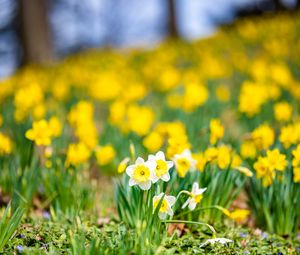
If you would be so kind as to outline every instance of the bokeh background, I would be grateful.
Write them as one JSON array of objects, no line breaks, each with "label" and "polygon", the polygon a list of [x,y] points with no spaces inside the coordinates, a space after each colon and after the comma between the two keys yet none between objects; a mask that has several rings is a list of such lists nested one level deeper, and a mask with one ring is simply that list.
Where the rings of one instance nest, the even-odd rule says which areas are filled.
[{"label": "bokeh background", "polygon": [[49,63],[69,54],[89,48],[102,47],[152,47],[169,36],[190,40],[210,36],[220,25],[230,23],[239,18],[252,15],[266,15],[284,10],[292,12],[300,8],[300,0],[215,0],[211,1],[193,0],[85,0],[0,0],[0,79],[13,74],[18,68],[27,63]]}]

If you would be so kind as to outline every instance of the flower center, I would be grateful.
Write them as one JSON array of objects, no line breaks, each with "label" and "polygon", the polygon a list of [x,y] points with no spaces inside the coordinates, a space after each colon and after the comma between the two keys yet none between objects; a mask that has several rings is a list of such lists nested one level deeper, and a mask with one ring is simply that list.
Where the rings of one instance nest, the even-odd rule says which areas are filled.
[{"label": "flower center", "polygon": [[138,165],[134,170],[133,178],[138,182],[145,182],[149,180],[150,178],[150,169],[144,165]]},{"label": "flower center", "polygon": [[167,168],[167,163],[163,160],[160,159],[156,161],[157,165],[155,171],[157,177],[160,177],[167,173],[168,167]]},{"label": "flower center", "polygon": [[203,195],[201,194],[197,194],[199,195],[192,195],[192,197],[195,201],[196,204],[200,203],[203,197]]}]

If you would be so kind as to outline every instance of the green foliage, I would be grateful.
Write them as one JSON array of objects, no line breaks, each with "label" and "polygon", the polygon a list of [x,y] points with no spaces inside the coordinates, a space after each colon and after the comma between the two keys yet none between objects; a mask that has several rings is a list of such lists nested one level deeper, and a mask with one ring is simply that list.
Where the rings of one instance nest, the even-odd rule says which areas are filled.
[{"label": "green foliage", "polygon": [[[6,208],[0,222],[0,253],[5,247],[5,246],[13,235],[20,224],[21,222],[22,217],[24,213],[25,209],[21,207],[19,207],[12,213],[11,208],[11,204],[9,204]],[[10,216],[11,213],[12,215]]]}]

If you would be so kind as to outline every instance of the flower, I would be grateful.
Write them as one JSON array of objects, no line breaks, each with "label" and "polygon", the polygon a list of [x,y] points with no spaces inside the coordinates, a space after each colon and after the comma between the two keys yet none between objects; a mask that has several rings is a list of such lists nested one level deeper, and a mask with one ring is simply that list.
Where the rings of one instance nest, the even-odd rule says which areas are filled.
[{"label": "flower", "polygon": [[242,173],[246,176],[248,177],[252,177],[253,175],[253,173],[248,168],[241,166],[239,166],[234,169]]},{"label": "flower", "polygon": [[130,160],[129,157],[127,157],[123,159],[119,164],[117,170],[117,172],[121,174],[122,173],[126,170],[127,164],[128,164]]},{"label": "flower", "polygon": [[50,144],[51,142],[52,131],[51,130],[47,121],[43,119],[44,120],[41,120],[33,122],[33,124],[32,129],[29,129],[26,133],[25,135],[27,139],[34,141],[38,146],[40,145],[44,145],[46,146]]},{"label": "flower", "polygon": [[138,157],[134,164],[127,167],[126,170],[126,174],[130,177],[129,182],[129,186],[132,186],[137,185],[143,190],[149,190],[151,186],[151,183],[154,177],[154,172],[156,167],[156,163],[155,161],[151,161],[149,160],[145,162],[143,158],[139,157]]},{"label": "flower", "polygon": [[153,152],[154,152],[160,149],[163,144],[164,140],[164,138],[157,132],[154,131],[149,134],[143,139],[143,144],[145,148],[147,148],[148,151]]},{"label": "flower", "polygon": [[97,147],[99,148],[96,148],[95,154],[97,161],[100,166],[106,165],[112,162],[116,155],[116,151],[115,150],[112,146],[108,144],[108,145]]},{"label": "flower", "polygon": [[211,238],[213,239],[209,239],[200,245],[200,248],[205,246],[209,244],[213,244],[217,243],[224,244],[228,243],[233,242],[232,240],[225,238]]},{"label": "flower", "polygon": [[295,167],[296,167],[300,166],[300,143],[292,152],[293,157],[294,157],[292,161],[292,165]]},{"label": "flower", "polygon": [[67,155],[66,164],[68,165],[72,164],[73,165],[77,165],[87,162],[91,154],[91,152],[90,150],[84,143],[80,142],[76,144],[70,144],[67,151]]},{"label": "flower", "polygon": [[293,179],[295,183],[300,183],[300,167],[294,167],[293,170],[293,175],[294,175]]},{"label": "flower", "polygon": [[192,158],[192,155],[190,150],[186,149],[181,154],[177,154],[174,156],[174,160],[177,172],[179,176],[179,177],[183,178],[190,169],[193,170],[195,169],[196,165],[196,160]]},{"label": "flower", "polygon": [[254,142],[257,149],[261,150],[269,148],[274,142],[275,136],[274,131],[268,124],[265,124],[261,125],[254,130],[251,135],[252,135],[253,142]]},{"label": "flower", "polygon": [[220,85],[216,88],[215,92],[217,99],[221,102],[228,102],[230,99],[230,90],[228,86],[224,85]]},{"label": "flower", "polygon": [[54,116],[50,118],[49,123],[49,127],[52,133],[53,138],[54,137],[57,137],[61,135],[62,130],[62,126],[61,123],[57,117]]},{"label": "flower", "polygon": [[12,142],[10,138],[2,133],[1,131],[0,133],[0,155],[10,154],[12,151]]},{"label": "flower", "polygon": [[279,137],[279,141],[283,144],[284,148],[288,149],[292,144],[296,144],[298,139],[298,135],[295,129],[295,126],[293,125],[288,125],[281,128]]},{"label": "flower", "polygon": [[282,122],[289,121],[292,115],[293,109],[291,105],[289,103],[285,102],[279,102],[274,105],[274,111],[275,119]]},{"label": "flower", "polygon": [[227,146],[223,145],[219,147],[218,146],[218,151],[217,162],[218,166],[220,169],[224,169],[228,168],[229,164],[230,164],[231,158],[230,150]]},{"label": "flower", "polygon": [[[173,215],[173,211],[171,207],[175,204],[176,200],[177,199],[173,196],[169,196],[164,194],[165,193],[161,193],[158,195],[153,197],[153,214],[160,203],[160,208],[159,207],[158,215],[160,219],[164,220],[167,216],[168,215],[172,217]],[[161,205],[160,202],[160,200],[161,201]]]},{"label": "flower", "polygon": [[270,165],[268,159],[265,157],[259,157],[257,162],[254,163],[254,169],[256,170],[256,174],[257,178],[262,178],[263,180],[263,186],[265,187],[271,185],[275,176],[275,172],[273,167],[270,167]]},{"label": "flower", "polygon": [[278,149],[273,149],[275,150],[268,150],[267,153],[267,157],[270,167],[272,167],[274,169],[281,171],[285,170],[285,169],[287,166],[288,162],[286,161],[286,157],[285,155],[280,153]]},{"label": "flower", "polygon": [[204,153],[200,152],[193,154],[193,158],[197,161],[196,167],[198,171],[199,170],[201,172],[203,172],[205,168],[207,161],[205,156]]},{"label": "flower", "polygon": [[171,161],[167,161],[166,162],[164,153],[162,151],[158,151],[155,156],[153,155],[149,155],[148,158],[149,161],[154,161],[156,162],[156,166],[152,182],[155,183],[160,179],[161,179],[166,182],[167,182],[170,180],[169,169],[173,167],[174,163]]},{"label": "flower", "polygon": [[240,149],[240,153],[243,158],[248,159],[248,158],[253,159],[256,157],[256,147],[253,141],[246,141],[242,143]]},{"label": "flower", "polygon": [[230,212],[229,213],[228,209],[226,213],[224,212],[228,217],[239,223],[241,223],[245,221],[249,215],[250,213],[250,211],[245,209],[235,209],[234,211]]},{"label": "flower", "polygon": [[221,139],[224,135],[224,128],[219,119],[212,119],[210,122],[210,144],[215,145],[219,139]]},{"label": "flower", "polygon": [[182,208],[183,210],[187,205],[190,210],[194,210],[197,204],[199,204],[201,201],[203,196],[202,194],[208,189],[206,188],[199,188],[199,186],[197,182],[194,182],[192,187],[192,191],[190,192],[188,192],[190,197],[187,200],[183,205]]}]

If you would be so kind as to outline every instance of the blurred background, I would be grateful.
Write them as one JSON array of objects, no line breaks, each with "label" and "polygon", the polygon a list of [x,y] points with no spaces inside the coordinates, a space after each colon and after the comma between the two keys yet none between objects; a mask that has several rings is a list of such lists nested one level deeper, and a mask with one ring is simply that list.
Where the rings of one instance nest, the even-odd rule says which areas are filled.
[{"label": "blurred background", "polygon": [[11,75],[21,66],[27,63],[43,64],[52,62],[62,57],[87,48],[106,47],[151,47],[168,37],[179,37],[187,40],[191,40],[211,35],[220,25],[230,23],[239,18],[254,15],[267,15],[285,11],[292,12],[300,8],[300,0],[215,0],[211,1],[197,0],[149,0],[145,1],[137,0],[36,0],[0,0],[0,79]]}]

